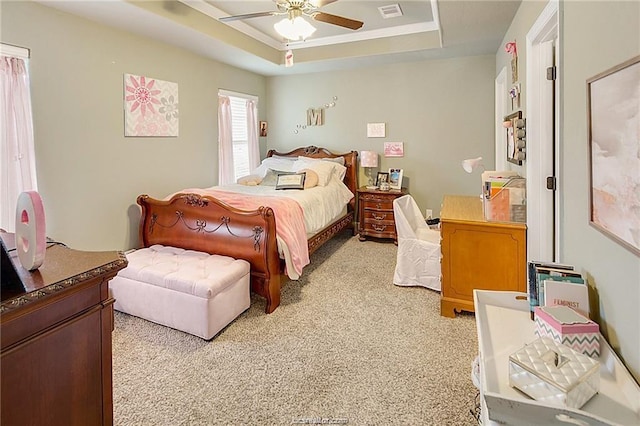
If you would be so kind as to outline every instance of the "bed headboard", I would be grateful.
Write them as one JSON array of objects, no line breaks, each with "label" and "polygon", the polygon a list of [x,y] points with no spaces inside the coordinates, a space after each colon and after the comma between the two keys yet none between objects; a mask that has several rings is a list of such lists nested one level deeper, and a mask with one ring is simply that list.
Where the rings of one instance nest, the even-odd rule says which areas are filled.
[{"label": "bed headboard", "polygon": [[[353,192],[354,196],[358,188],[358,174],[357,163],[358,151],[351,151],[347,153],[334,153],[324,148],[313,146],[308,146],[295,149],[295,150],[287,152],[279,152],[272,149],[267,152],[267,158],[275,155],[283,157],[296,157],[301,156],[315,158],[331,158],[344,157],[345,162],[345,166],[347,169],[344,180],[345,185]],[[351,208],[355,210],[355,196],[354,197],[350,203]]]}]

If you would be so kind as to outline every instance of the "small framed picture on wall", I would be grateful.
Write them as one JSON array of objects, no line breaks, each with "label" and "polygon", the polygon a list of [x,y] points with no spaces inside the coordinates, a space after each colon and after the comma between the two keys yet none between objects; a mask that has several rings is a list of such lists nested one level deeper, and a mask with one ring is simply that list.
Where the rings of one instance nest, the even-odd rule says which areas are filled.
[{"label": "small framed picture on wall", "polygon": [[260,121],[259,124],[259,136],[262,137],[266,137],[268,132],[268,123],[265,121]]}]

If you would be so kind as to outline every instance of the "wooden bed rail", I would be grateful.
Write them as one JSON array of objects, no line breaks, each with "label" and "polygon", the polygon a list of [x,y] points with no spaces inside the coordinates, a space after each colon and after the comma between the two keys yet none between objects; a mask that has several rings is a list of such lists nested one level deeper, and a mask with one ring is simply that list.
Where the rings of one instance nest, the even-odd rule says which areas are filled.
[{"label": "wooden bed rail", "polygon": [[214,198],[190,193],[178,193],[168,200],[157,200],[142,194],[136,199],[142,210],[139,232],[140,243],[145,247],[157,244],[182,248],[247,260],[251,266],[251,290],[267,299],[266,313],[272,312],[280,303],[281,270],[277,247],[274,212],[271,208],[261,207],[254,211],[239,210]]}]

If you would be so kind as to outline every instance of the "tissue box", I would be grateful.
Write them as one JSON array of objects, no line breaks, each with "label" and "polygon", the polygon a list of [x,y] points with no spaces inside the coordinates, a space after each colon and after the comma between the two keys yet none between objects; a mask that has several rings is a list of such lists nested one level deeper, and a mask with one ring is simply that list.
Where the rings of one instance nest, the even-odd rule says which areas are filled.
[{"label": "tissue box", "polygon": [[520,350],[509,356],[509,384],[534,399],[550,405],[579,409],[592,397],[599,391],[600,383],[599,362],[551,339],[542,337],[525,346]]},{"label": "tissue box", "polygon": [[599,358],[600,348],[599,342],[600,336],[598,324],[594,322],[572,309],[566,306],[545,306],[535,308],[535,322],[536,326],[535,333],[537,337],[548,337],[559,343],[567,345],[576,351],[591,357]]}]

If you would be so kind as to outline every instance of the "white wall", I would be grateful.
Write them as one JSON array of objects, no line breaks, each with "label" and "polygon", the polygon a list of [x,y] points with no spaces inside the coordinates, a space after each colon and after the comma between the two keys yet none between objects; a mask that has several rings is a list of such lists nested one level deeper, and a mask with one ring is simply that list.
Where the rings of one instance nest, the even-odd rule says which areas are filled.
[{"label": "white wall", "polygon": [[[480,173],[466,174],[460,165],[464,158],[483,156],[488,169],[493,168],[494,148],[494,56],[480,56],[463,58],[398,64],[354,70],[276,77],[268,78],[268,108],[269,126],[268,147],[281,150],[289,150],[302,145],[316,145],[339,151],[352,150],[373,150],[380,153],[380,169],[403,168],[405,184],[423,211],[430,207],[438,217],[443,194],[479,195],[481,190]],[[296,134],[297,125],[305,122],[307,108],[320,107],[332,100],[333,96],[339,97],[335,107],[327,109],[324,126],[308,127]],[[403,142],[405,155],[401,158],[386,158],[382,155],[384,142]],[[367,138],[366,127],[371,122],[386,122],[386,138]],[[360,169],[360,184],[366,184],[364,172]]]}]

